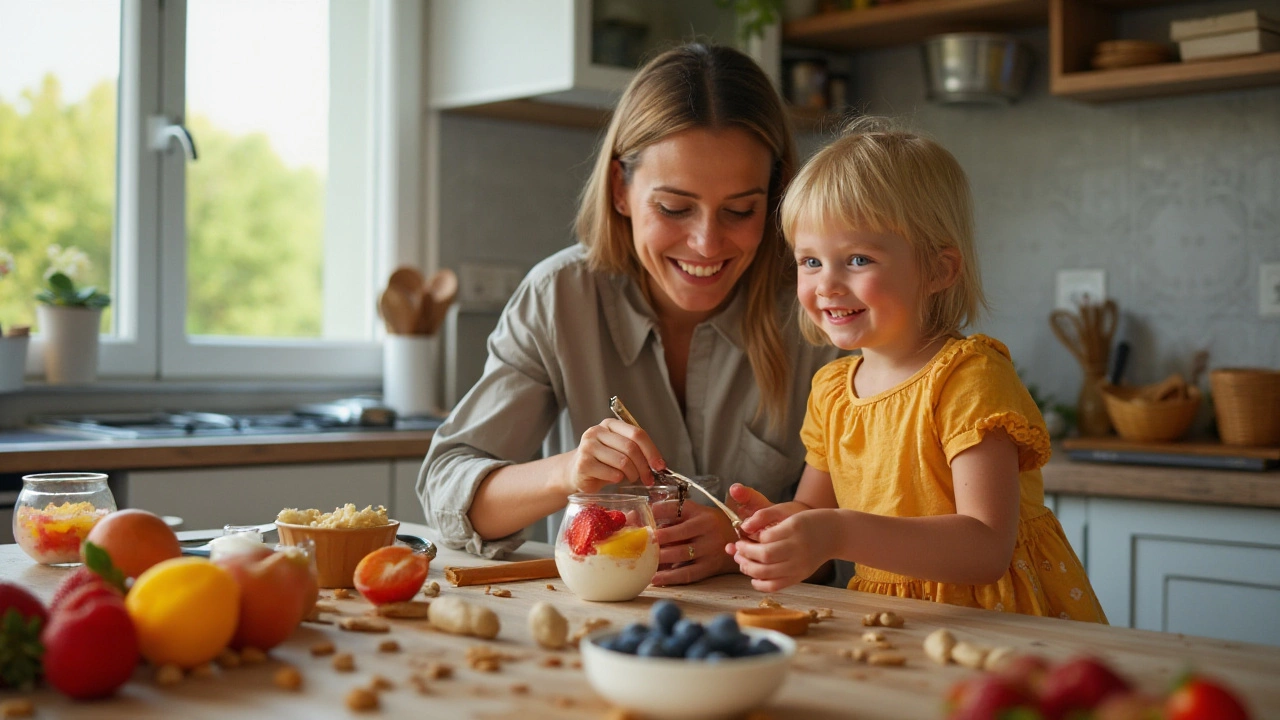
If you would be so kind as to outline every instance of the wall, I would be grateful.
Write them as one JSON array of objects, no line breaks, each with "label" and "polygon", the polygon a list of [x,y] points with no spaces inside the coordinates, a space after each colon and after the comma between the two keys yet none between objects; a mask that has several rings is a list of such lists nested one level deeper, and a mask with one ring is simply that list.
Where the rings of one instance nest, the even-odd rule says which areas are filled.
[{"label": "wall", "polygon": [[[969,174],[975,198],[982,270],[993,312],[976,328],[1007,343],[1026,380],[1062,401],[1073,403],[1082,379],[1078,365],[1048,329],[1057,269],[1098,268],[1106,270],[1108,292],[1124,310],[1123,328],[1134,346],[1127,377],[1131,382],[1152,382],[1175,370],[1186,374],[1193,351],[1210,348],[1210,367],[1249,365],[1280,367],[1280,320],[1258,317],[1257,263],[1280,262],[1280,87],[1093,106],[1055,98],[1047,94],[1047,33],[1041,29],[1020,35],[1037,50],[1036,78],[1025,99],[1008,108],[943,107],[926,103],[918,49],[911,47],[864,53],[854,62],[853,95],[868,101],[867,112],[896,116],[937,138],[954,152]],[[531,262],[568,244],[576,197],[597,142],[597,133],[446,115],[442,125],[442,264],[449,267],[465,261]],[[821,136],[805,136],[800,146],[809,153],[823,142]]]}]

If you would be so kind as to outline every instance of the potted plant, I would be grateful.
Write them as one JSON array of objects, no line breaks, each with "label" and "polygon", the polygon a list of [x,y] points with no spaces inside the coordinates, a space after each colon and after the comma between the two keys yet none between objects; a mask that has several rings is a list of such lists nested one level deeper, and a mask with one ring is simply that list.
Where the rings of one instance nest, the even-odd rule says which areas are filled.
[{"label": "potted plant", "polygon": [[[22,388],[29,337],[29,328],[25,326],[9,327],[7,335],[0,326],[0,393],[17,391]],[[0,281],[14,272],[14,256],[6,250],[0,248]]]},{"label": "potted plant", "polygon": [[74,280],[87,272],[89,265],[88,255],[74,247],[63,248],[52,244],[48,250],[50,265],[45,273],[46,287],[36,294],[38,323],[45,342],[44,361],[46,380],[52,384],[92,383],[96,378],[99,338],[102,310],[110,304],[110,297],[91,286],[78,287]]}]

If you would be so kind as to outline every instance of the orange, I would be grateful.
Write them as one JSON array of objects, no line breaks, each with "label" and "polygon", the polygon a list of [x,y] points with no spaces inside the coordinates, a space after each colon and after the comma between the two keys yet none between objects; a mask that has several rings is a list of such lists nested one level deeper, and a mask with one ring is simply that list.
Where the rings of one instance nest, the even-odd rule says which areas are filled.
[{"label": "orange", "polygon": [[639,558],[644,552],[650,540],[649,530],[643,527],[621,529],[604,540],[596,544],[595,549],[599,554],[623,559]]},{"label": "orange", "polygon": [[96,522],[85,539],[104,549],[110,557],[113,565],[122,571],[127,577],[135,578],[157,563],[180,556],[181,549],[175,534],[159,516],[141,509],[125,509],[106,515]]},{"label": "orange", "polygon": [[240,605],[240,586],[228,571],[201,557],[186,557],[162,561],[139,576],[125,598],[126,607],[137,631],[141,654],[154,665],[170,663],[189,669],[210,661],[229,643],[237,627]]}]

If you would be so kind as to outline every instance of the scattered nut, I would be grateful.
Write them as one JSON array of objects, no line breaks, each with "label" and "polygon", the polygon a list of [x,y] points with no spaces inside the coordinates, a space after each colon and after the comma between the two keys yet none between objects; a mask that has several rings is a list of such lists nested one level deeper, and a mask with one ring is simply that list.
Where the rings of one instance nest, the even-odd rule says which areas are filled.
[{"label": "scattered nut", "polygon": [[512,596],[510,590],[503,588],[498,588],[493,590],[490,594],[494,597],[503,598],[509,598]]},{"label": "scattered nut", "polygon": [[861,640],[865,643],[876,643],[885,641],[885,637],[883,632],[875,631],[868,631],[863,633]]},{"label": "scattered nut", "polygon": [[501,668],[501,663],[504,658],[502,653],[488,646],[478,645],[467,648],[466,661],[472,669],[483,672],[498,672]]},{"label": "scattered nut", "polygon": [[604,618],[593,617],[584,621],[583,625],[573,633],[569,640],[570,645],[577,647],[581,639],[592,632],[610,626],[612,622]]},{"label": "scattered nut", "polygon": [[556,587],[552,584],[548,583],[544,585],[546,589],[552,591],[556,591]]},{"label": "scattered nut", "polygon": [[926,655],[937,664],[946,665],[952,660],[952,651],[956,644],[956,639],[948,629],[938,629],[928,635],[923,643],[923,648]]},{"label": "scattered nut", "polygon": [[540,660],[539,664],[543,667],[552,668],[557,668],[562,667],[563,663],[562,658],[555,656],[546,656]]},{"label": "scattered nut", "polygon": [[9,718],[29,718],[34,716],[35,708],[33,701],[27,698],[15,698],[0,702],[0,717]]},{"label": "scattered nut", "polygon": [[822,608],[810,609],[810,616],[815,621],[819,621],[831,619],[834,617],[834,612],[831,608],[821,607]]},{"label": "scattered nut", "polygon": [[450,595],[431,602],[428,613],[428,621],[433,628],[449,633],[460,635],[468,635],[485,639],[496,637],[500,630],[500,621],[496,614],[489,608],[471,604],[455,596]]},{"label": "scattered nut", "polygon": [[323,617],[321,612],[317,609],[313,608],[303,620],[305,622],[320,624],[333,624],[333,620]]},{"label": "scattered nut", "polygon": [[331,603],[323,602],[317,602],[313,607],[313,611],[317,613],[337,613],[338,611],[337,607]]},{"label": "scattered nut", "polygon": [[358,687],[352,689],[347,695],[345,699],[345,703],[348,709],[358,712],[377,710],[380,706],[380,701],[377,693],[366,688]]},{"label": "scattered nut", "polygon": [[880,624],[879,613],[871,613],[863,616],[862,623],[865,626],[879,626]]},{"label": "scattered nut", "polygon": [[983,669],[990,671],[994,671],[998,670],[1017,654],[1011,647],[1000,646],[990,651],[986,656],[983,663]]},{"label": "scattered nut", "polygon": [[389,653],[398,652],[401,648],[399,643],[395,640],[385,640],[378,644],[378,651],[380,652]]},{"label": "scattered nut", "polygon": [[409,681],[415,688],[418,693],[424,695],[430,694],[430,688],[427,678],[420,674],[415,674],[410,676]]},{"label": "scattered nut", "polygon": [[423,596],[430,597],[437,597],[440,592],[440,588],[439,583],[435,581],[426,584],[421,591]]},{"label": "scattered nut", "polygon": [[338,627],[344,630],[356,632],[381,633],[389,632],[390,626],[386,621],[376,617],[359,616],[343,618],[338,624]]},{"label": "scattered nut", "polygon": [[851,651],[853,660],[857,662],[865,662],[867,659],[870,651],[864,648],[853,648]]},{"label": "scattered nut", "polygon": [[316,657],[330,655],[335,652],[335,647],[333,643],[328,641],[323,641],[315,643],[311,646],[310,651],[311,655]]},{"label": "scattered nut", "polygon": [[759,601],[758,607],[763,608],[783,608],[782,604],[770,596],[767,596]]},{"label": "scattered nut", "polygon": [[639,720],[639,716],[625,709],[617,707],[611,707],[606,720]]},{"label": "scattered nut", "polygon": [[583,666],[581,659],[575,659],[570,662],[570,667],[574,669],[581,669]]},{"label": "scattered nut", "polygon": [[530,690],[529,686],[524,683],[518,683],[510,686],[510,691],[514,694],[521,695],[525,695],[529,694]]},{"label": "scattered nut", "polygon": [[265,652],[255,647],[250,646],[244,648],[240,654],[240,661],[244,666],[260,664],[266,661],[268,657]]},{"label": "scattered nut", "polygon": [[156,684],[163,686],[171,686],[180,683],[184,677],[181,668],[174,664],[169,663],[161,665],[156,669],[154,677]]},{"label": "scattered nut", "polygon": [[351,672],[355,670],[355,664],[353,654],[344,652],[335,655],[331,662],[333,669],[340,672]]},{"label": "scattered nut", "polygon": [[392,689],[394,688],[394,684],[388,679],[381,675],[376,674],[371,677],[369,688],[377,692]]},{"label": "scattered nut", "polygon": [[454,671],[452,665],[446,663],[432,662],[427,665],[422,675],[429,679],[448,679],[452,677]]},{"label": "scattered nut", "polygon": [[333,598],[338,599],[350,599],[354,596],[350,589],[344,588],[339,588],[334,590]]},{"label": "scattered nut", "polygon": [[551,701],[553,705],[559,708],[569,708],[573,706],[574,702],[573,698],[562,696],[557,696]]},{"label": "scattered nut", "polygon": [[982,668],[989,650],[983,647],[964,641],[959,641],[951,648],[951,659],[961,666],[977,669]]},{"label": "scattered nut", "polygon": [[551,604],[544,602],[538,602],[533,605],[528,614],[528,622],[531,633],[539,645],[548,649],[561,649],[566,643],[568,632],[568,622],[560,612]]},{"label": "scattered nut", "polygon": [[241,663],[241,657],[236,651],[229,648],[225,648],[213,659],[221,668],[233,668],[238,667]]},{"label": "scattered nut", "polygon": [[214,676],[212,664],[207,662],[196,666],[190,670],[191,677],[204,678]]},{"label": "scattered nut", "polygon": [[905,624],[905,620],[900,616],[892,612],[882,612],[879,617],[879,624],[882,626],[892,628],[902,628]]},{"label": "scattered nut", "polygon": [[430,603],[422,601],[407,601],[388,603],[374,607],[374,612],[377,616],[398,619],[420,619],[428,617]]},{"label": "scattered nut", "polygon": [[278,669],[273,676],[273,684],[282,689],[290,691],[297,691],[301,689],[303,681],[301,673],[293,666],[286,665]]},{"label": "scattered nut", "polygon": [[879,651],[869,654],[866,661],[869,665],[880,666],[902,666],[906,664],[906,657],[900,653]]}]

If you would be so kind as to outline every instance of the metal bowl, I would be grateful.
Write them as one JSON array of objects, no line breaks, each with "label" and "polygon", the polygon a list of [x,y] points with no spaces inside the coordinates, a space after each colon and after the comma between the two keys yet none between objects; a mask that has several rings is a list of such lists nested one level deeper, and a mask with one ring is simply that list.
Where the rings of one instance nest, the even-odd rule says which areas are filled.
[{"label": "metal bowl", "polygon": [[923,50],[928,96],[931,101],[946,103],[1009,104],[1018,98],[1025,89],[1033,57],[1030,47],[1008,35],[991,33],[950,33],[929,38],[924,43]]}]

